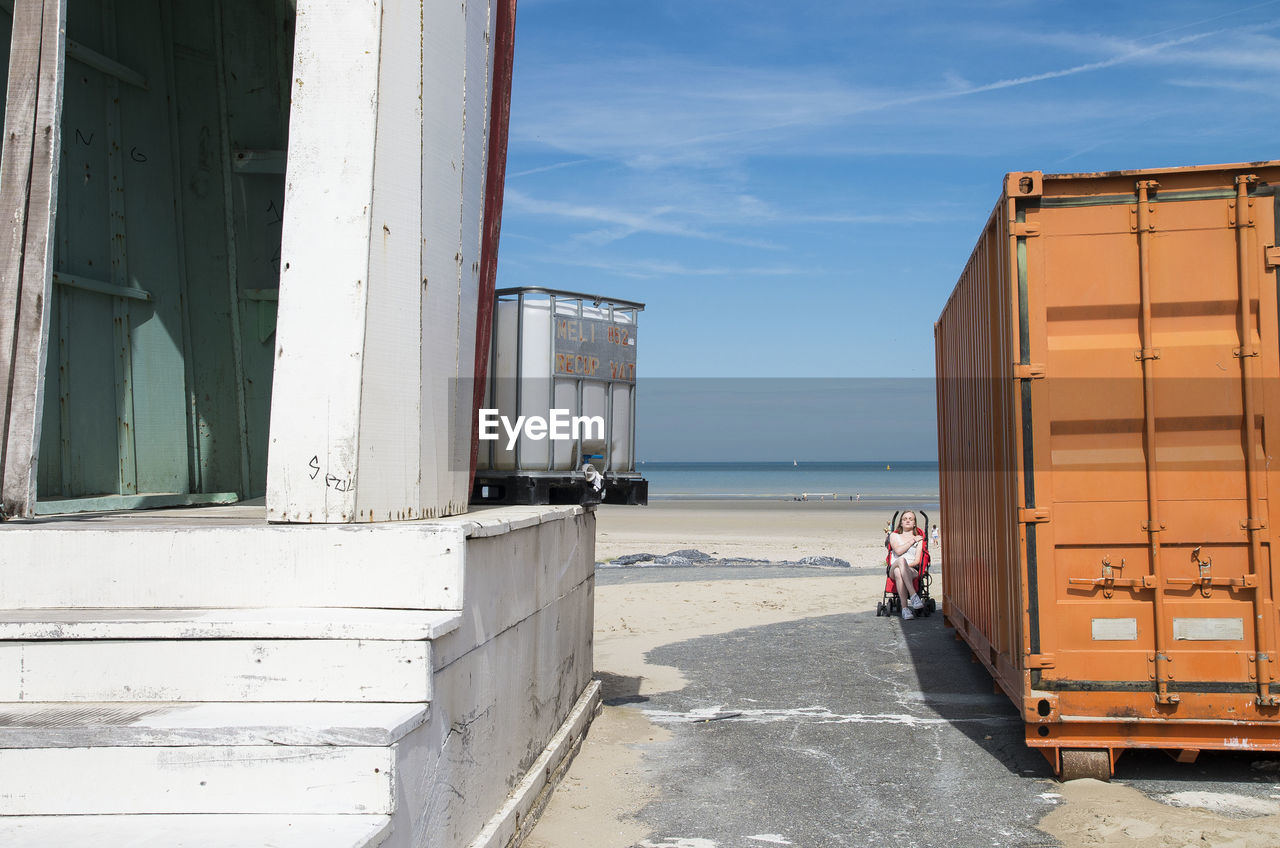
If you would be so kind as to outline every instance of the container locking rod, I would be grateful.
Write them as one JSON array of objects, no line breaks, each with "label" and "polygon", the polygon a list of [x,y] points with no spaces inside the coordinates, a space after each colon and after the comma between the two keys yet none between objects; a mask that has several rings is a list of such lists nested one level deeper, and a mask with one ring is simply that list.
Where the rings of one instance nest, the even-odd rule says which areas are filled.
[{"label": "container locking rod", "polygon": [[1118,566],[1112,566],[1109,556],[1105,556],[1102,561],[1102,576],[1098,578],[1068,578],[1068,584],[1096,587],[1102,586],[1104,597],[1112,598],[1116,586],[1128,588],[1154,588],[1154,579],[1149,575],[1138,578],[1119,578],[1115,576],[1115,571],[1122,571],[1125,565],[1124,557]]},{"label": "container locking rod", "polygon": [[1168,681],[1172,675],[1165,670],[1169,660],[1167,649],[1169,640],[1159,533],[1165,527],[1159,519],[1159,500],[1156,455],[1157,451],[1155,353],[1152,315],[1151,262],[1154,204],[1150,203],[1150,193],[1160,185],[1154,180],[1136,181],[1136,227],[1138,254],[1140,311],[1139,318],[1140,349],[1135,358],[1141,363],[1143,387],[1144,419],[1143,447],[1145,456],[1147,492],[1147,518],[1144,529],[1147,533],[1152,576],[1154,613],[1153,632],[1155,651],[1153,657],[1156,698],[1157,704],[1176,705],[1180,698],[1168,691]]}]

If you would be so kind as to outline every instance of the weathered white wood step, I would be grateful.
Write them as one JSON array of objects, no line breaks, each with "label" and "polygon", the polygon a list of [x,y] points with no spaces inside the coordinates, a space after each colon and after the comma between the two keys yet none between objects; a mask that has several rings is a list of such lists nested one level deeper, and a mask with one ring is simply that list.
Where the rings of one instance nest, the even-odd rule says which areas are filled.
[{"label": "weathered white wood step", "polygon": [[0,748],[191,746],[195,745],[384,746],[393,744],[428,720],[429,707],[423,704],[383,703],[165,703],[0,703]]},{"label": "weathered white wood step", "polygon": [[455,611],[341,608],[176,609],[63,608],[0,610],[0,640],[31,641],[43,640],[242,639],[349,639],[410,641],[437,638],[458,628],[462,613]]},{"label": "weathered white wood step", "polygon": [[181,747],[129,747],[0,749],[0,815],[126,814],[145,813],[390,814],[394,808],[394,747],[310,746],[189,746]]},{"label": "weathered white wood step", "polygon": [[303,701],[426,702],[431,700],[432,641],[301,639],[188,639],[159,641],[108,640],[0,642],[0,702],[117,701]]},{"label": "weathered white wood step", "polygon": [[404,609],[462,609],[464,547],[469,525],[463,523],[403,522],[375,525],[280,526],[231,520],[194,520],[170,517],[127,521],[53,520],[6,524],[0,532],[0,596],[8,607],[239,608],[269,604],[297,607],[359,607]]},{"label": "weathered white wood step", "polygon": [[132,815],[28,816],[0,817],[0,844],[10,848],[66,848],[79,845],[91,845],[97,848],[247,848],[261,846],[276,848],[374,848],[383,843],[391,831],[391,817],[383,815],[313,815],[193,814],[189,815]]}]

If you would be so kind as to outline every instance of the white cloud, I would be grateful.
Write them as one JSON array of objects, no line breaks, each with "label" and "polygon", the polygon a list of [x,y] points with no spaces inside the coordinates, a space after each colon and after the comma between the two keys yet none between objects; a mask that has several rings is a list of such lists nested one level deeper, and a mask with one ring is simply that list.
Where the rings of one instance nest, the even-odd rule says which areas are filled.
[{"label": "white cloud", "polygon": [[641,212],[595,204],[586,204],[536,198],[517,190],[508,188],[505,193],[505,203],[513,210],[536,216],[548,216],[602,225],[580,236],[593,243],[605,243],[640,233],[647,233],[719,242],[726,244],[767,249],[773,249],[774,245],[766,241],[727,235],[699,228],[678,219],[680,210],[672,206],[652,208]]},{"label": "white cloud", "polygon": [[727,265],[711,265],[699,266],[659,259],[594,259],[582,257],[555,257],[554,264],[591,269],[633,279],[712,278],[812,277],[827,272],[821,268],[792,265],[774,265],[770,266],[750,265],[733,266]]}]

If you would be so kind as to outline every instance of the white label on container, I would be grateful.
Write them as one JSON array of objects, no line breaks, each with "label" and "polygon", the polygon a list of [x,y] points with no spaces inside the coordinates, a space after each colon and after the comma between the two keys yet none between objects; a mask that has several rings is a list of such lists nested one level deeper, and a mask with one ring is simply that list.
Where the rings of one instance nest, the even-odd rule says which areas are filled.
[{"label": "white label on container", "polygon": [[1244,638],[1243,618],[1174,618],[1173,623],[1174,640],[1207,641],[1238,641]]},{"label": "white label on container", "polygon": [[1137,639],[1137,618],[1092,618],[1092,639],[1096,641],[1132,641]]}]

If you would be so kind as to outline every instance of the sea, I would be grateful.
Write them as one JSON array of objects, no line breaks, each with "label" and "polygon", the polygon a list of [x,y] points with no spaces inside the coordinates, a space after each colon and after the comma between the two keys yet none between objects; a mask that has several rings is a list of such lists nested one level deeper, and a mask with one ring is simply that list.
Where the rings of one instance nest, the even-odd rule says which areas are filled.
[{"label": "sea", "polygon": [[637,464],[636,470],[649,482],[649,500],[849,500],[880,504],[908,504],[921,508],[937,507],[939,499],[939,474],[937,462],[906,461],[844,462],[674,462],[650,461]]}]

